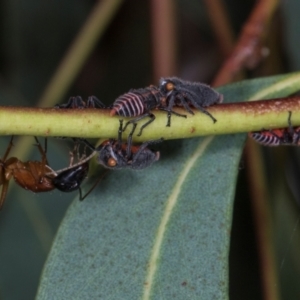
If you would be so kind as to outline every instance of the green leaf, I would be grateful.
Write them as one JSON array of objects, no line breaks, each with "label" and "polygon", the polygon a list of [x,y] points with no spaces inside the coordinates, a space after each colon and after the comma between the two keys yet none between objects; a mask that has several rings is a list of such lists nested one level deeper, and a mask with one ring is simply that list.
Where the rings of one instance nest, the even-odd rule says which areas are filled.
[{"label": "green leaf", "polygon": [[[69,209],[57,235],[43,273],[37,299],[193,299],[228,299],[228,257],[233,203],[239,162],[246,135],[238,134],[166,142],[161,148],[161,160],[146,170],[138,171],[125,170],[110,172],[93,193],[83,202],[75,201]],[[242,95],[245,100],[253,98],[259,92],[265,98],[285,96],[299,90],[300,84],[294,80],[294,74],[245,81],[220,88],[226,99],[237,101]]]}]

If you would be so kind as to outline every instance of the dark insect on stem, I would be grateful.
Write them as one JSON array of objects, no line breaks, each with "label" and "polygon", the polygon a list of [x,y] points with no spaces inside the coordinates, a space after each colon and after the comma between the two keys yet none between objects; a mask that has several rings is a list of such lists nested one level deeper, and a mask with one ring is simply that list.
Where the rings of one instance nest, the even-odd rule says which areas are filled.
[{"label": "dark insect on stem", "polygon": [[160,153],[156,151],[149,149],[148,146],[159,143],[163,141],[163,139],[147,141],[140,145],[132,145],[132,136],[136,128],[137,123],[133,124],[133,128],[127,139],[127,143],[122,143],[123,124],[123,120],[119,120],[120,124],[118,132],[118,139],[110,139],[105,141],[99,146],[95,148],[87,142],[87,146],[94,150],[98,152],[97,159],[98,163],[106,168],[113,169],[123,169],[128,168],[137,170],[146,168],[159,159]]},{"label": "dark insect on stem", "polygon": [[286,128],[275,129],[267,130],[263,129],[262,131],[252,132],[249,133],[249,136],[259,143],[266,146],[292,145],[299,146],[300,144],[300,127],[294,127],[292,126],[291,117],[292,113],[290,110],[288,113],[288,127]]},{"label": "dark insect on stem", "polygon": [[218,121],[204,108],[212,105],[220,103],[223,101],[223,95],[222,95],[207,85],[202,83],[185,81],[176,77],[171,77],[169,78],[161,78],[160,81],[159,88],[161,92],[164,96],[165,101],[161,101],[159,109],[162,109],[168,112],[168,121],[167,126],[170,126],[171,122],[171,115],[173,107],[184,107],[190,114],[194,114],[190,107],[193,107],[208,115],[214,122]]},{"label": "dark insect on stem", "polygon": [[173,107],[184,107],[190,114],[194,114],[190,107],[194,107],[211,117],[214,122],[217,120],[204,108],[223,101],[223,96],[208,86],[204,84],[185,81],[175,77],[170,78],[161,78],[159,87],[151,86],[139,89],[133,89],[117,98],[113,104],[111,112],[111,116],[116,115],[127,117],[137,117],[132,120],[127,122],[124,129],[130,124],[133,124],[142,119],[148,117],[151,119],[141,126],[138,136],[140,136],[144,128],[154,121],[155,117],[151,111],[151,110],[156,109],[166,111],[168,116],[167,126],[171,126],[171,114],[182,117],[186,117],[186,115],[173,111]]},{"label": "dark insect on stem", "polygon": [[98,154],[97,160],[99,164],[100,164],[107,168],[114,169],[122,169],[126,168],[135,169],[143,169],[151,165],[151,164],[159,159],[160,155],[159,151],[154,151],[148,148],[148,146],[159,143],[163,141],[163,139],[147,141],[140,145],[132,145],[132,136],[134,132],[137,124],[133,124],[133,128],[127,139],[127,143],[122,143],[123,124],[123,120],[120,120],[120,124],[118,134],[118,140],[112,139],[105,141],[97,148]]}]

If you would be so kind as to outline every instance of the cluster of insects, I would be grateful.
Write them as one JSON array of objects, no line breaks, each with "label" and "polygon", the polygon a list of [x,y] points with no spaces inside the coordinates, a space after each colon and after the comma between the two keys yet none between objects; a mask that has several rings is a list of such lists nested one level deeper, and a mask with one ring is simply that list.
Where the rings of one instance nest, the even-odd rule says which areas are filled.
[{"label": "cluster of insects", "polygon": [[[4,203],[10,179],[13,179],[21,187],[36,193],[41,192],[46,192],[57,189],[63,192],[70,192],[78,190],[80,200],[84,200],[104,176],[99,178],[86,194],[82,194],[81,185],[88,175],[90,159],[95,156],[97,163],[110,170],[128,169],[139,170],[150,166],[160,158],[160,152],[148,148],[155,144],[161,143],[163,139],[147,141],[138,145],[134,145],[132,140],[138,122],[146,118],[150,119],[141,125],[137,135],[142,135],[143,130],[155,120],[154,110],[166,111],[167,117],[166,126],[171,126],[171,115],[186,118],[185,114],[179,113],[173,109],[181,106],[188,114],[194,114],[193,107],[209,117],[214,122],[218,121],[205,108],[223,102],[223,96],[207,85],[200,83],[185,81],[176,77],[161,78],[158,86],[153,86],[137,89],[132,89],[117,98],[110,107],[106,107],[96,96],[90,96],[85,102],[80,96],[72,97],[66,103],[54,106],[58,109],[109,109],[111,116],[117,115],[121,117],[133,117],[123,125],[123,120],[119,120],[119,126],[117,137],[103,141],[99,146],[95,147],[86,140],[74,137],[74,150],[70,152],[70,165],[60,170],[53,170],[49,165],[47,157],[47,138],[43,147],[35,136],[36,145],[41,156],[41,160],[23,162],[15,157],[8,157],[13,145],[13,136],[11,139],[2,159],[0,159],[0,184],[2,188],[0,199],[0,210]],[[269,146],[288,145],[300,145],[300,127],[293,127],[291,120],[292,112],[288,113],[288,128],[264,130],[249,133],[249,136],[259,143]],[[129,124],[132,124],[132,129],[125,142],[122,137],[123,133]],[[79,145],[84,145],[84,154],[79,154]],[[88,148],[92,153],[85,155]],[[76,155],[76,163],[73,162]]]},{"label": "cluster of insects", "polygon": [[[84,109],[88,108],[99,109],[109,109],[111,116],[117,115],[121,117],[134,117],[124,125],[123,120],[119,120],[117,139],[112,138],[104,141],[99,146],[95,147],[86,140],[77,137],[72,138],[75,146],[74,150],[70,152],[70,162],[68,167],[58,170],[53,170],[49,165],[47,157],[47,138],[43,147],[35,136],[36,145],[41,156],[41,160],[23,162],[15,157],[8,157],[13,145],[13,136],[3,157],[0,161],[0,184],[2,188],[0,199],[0,210],[4,204],[9,182],[12,178],[21,187],[36,193],[49,191],[57,189],[63,192],[70,192],[78,190],[80,200],[84,200],[102,178],[100,178],[85,195],[82,194],[81,185],[88,175],[90,159],[95,156],[98,164],[108,169],[127,169],[140,170],[148,167],[160,158],[160,152],[148,147],[163,142],[163,139],[147,141],[139,145],[134,145],[132,140],[138,121],[149,118],[141,127],[137,135],[141,135],[144,129],[156,119],[153,110],[159,110],[167,112],[167,121],[166,126],[171,126],[171,115],[186,118],[186,115],[174,111],[175,106],[183,108],[190,114],[194,114],[193,108],[197,109],[209,117],[213,122],[217,121],[205,108],[223,102],[223,96],[207,85],[200,83],[185,81],[175,77],[161,79],[158,86],[153,86],[137,89],[133,89],[117,98],[110,107],[106,107],[96,96],[90,96],[85,102],[80,96],[72,97],[66,103],[54,106],[58,109]],[[132,124],[132,129],[125,143],[122,137],[123,133],[129,124]],[[79,145],[84,145],[84,154],[79,154]],[[91,150],[91,154],[85,155],[86,149]],[[74,156],[77,156],[77,160],[74,164]]]}]

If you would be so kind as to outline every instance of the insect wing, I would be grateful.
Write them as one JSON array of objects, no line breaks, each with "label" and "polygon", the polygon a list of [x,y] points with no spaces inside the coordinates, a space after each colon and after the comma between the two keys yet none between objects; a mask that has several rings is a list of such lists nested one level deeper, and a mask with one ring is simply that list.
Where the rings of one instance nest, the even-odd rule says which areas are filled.
[{"label": "insect wing", "polygon": [[134,169],[143,169],[148,167],[151,165],[160,158],[160,152],[158,151],[156,152],[150,149],[147,148],[140,152],[138,156],[134,156],[132,161],[131,164],[131,168]]}]

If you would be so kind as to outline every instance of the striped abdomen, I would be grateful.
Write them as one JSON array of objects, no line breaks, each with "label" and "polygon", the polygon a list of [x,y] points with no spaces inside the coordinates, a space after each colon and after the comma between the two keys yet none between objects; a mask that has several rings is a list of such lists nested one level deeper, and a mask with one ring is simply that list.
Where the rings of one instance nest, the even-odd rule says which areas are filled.
[{"label": "striped abdomen", "polygon": [[128,117],[138,116],[143,114],[145,110],[144,105],[143,98],[139,95],[132,92],[125,93],[127,94],[122,95],[116,99],[113,105],[113,107],[110,113],[111,117],[112,116],[116,114],[121,116]]},{"label": "striped abdomen", "polygon": [[110,113],[111,116],[115,115],[115,114],[126,117],[133,117],[142,115],[157,107],[163,97],[159,89],[154,86],[149,86],[151,87],[130,90],[128,93],[124,94],[117,98],[113,104],[113,107]]},{"label": "striped abdomen", "polygon": [[261,131],[259,132],[250,132],[249,135],[252,138],[257,142],[263,145],[270,146],[279,146],[281,143],[281,141],[279,137],[275,135],[268,131]]},{"label": "striped abdomen", "polygon": [[269,130],[265,130],[258,132],[253,132],[249,133],[249,136],[259,143],[264,145],[267,146],[277,146],[281,145],[292,146],[299,146],[300,144],[300,127],[290,127],[288,128],[275,129]]}]

